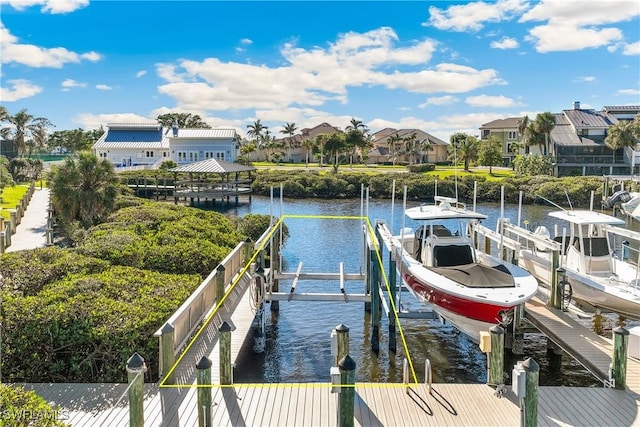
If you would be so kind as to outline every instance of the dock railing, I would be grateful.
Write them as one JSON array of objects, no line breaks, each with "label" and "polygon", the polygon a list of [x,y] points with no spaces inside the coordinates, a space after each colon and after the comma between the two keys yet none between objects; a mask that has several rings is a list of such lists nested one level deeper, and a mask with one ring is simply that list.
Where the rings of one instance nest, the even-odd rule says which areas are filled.
[{"label": "dock railing", "polygon": [[219,272],[223,270],[225,287],[232,283],[234,278],[242,270],[244,258],[244,248],[247,242],[240,242],[218,266],[204,280],[198,287],[154,335],[160,339],[160,353],[159,357],[160,363],[159,376],[163,375],[165,368],[169,370],[170,366],[163,366],[163,332],[169,324],[173,332],[173,354],[174,358],[188,342],[198,328],[222,296],[217,294],[217,283],[219,279]]}]

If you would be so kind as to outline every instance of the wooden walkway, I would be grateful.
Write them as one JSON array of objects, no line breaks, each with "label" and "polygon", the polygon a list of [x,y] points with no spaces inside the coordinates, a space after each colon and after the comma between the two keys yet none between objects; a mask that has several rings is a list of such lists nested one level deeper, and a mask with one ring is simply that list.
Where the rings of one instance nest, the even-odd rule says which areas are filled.
[{"label": "wooden walkway", "polygon": [[254,317],[254,311],[251,305],[251,292],[246,291],[250,288],[250,278],[246,273],[241,280],[236,284],[222,305],[213,315],[208,323],[187,348],[185,354],[178,362],[174,372],[176,384],[183,385],[196,384],[195,365],[205,356],[212,361],[211,373],[213,383],[218,383],[220,370],[219,353],[219,327],[226,321],[231,327],[231,360],[233,365],[251,328]]},{"label": "wooden walkway", "polygon": [[[598,378],[603,381],[609,378],[608,372],[613,356],[613,345],[611,341],[586,328],[560,310],[547,307],[540,299],[534,298],[525,304],[526,317],[533,325]],[[640,398],[640,361],[627,357],[627,388],[635,395],[636,399]]]},{"label": "wooden walkway", "polygon": [[[356,389],[354,424],[362,427],[390,426],[520,426],[520,410],[515,396],[509,389],[503,398],[495,397],[493,388],[482,384],[434,384],[431,396],[424,385],[415,386],[407,393],[403,385],[358,383]],[[337,395],[331,393],[329,383],[306,383],[308,384],[239,385],[229,388],[213,388],[212,417],[214,426],[336,426]],[[640,402],[626,391],[604,388],[541,387],[539,391],[538,426],[640,426]],[[127,426],[129,419],[126,394],[126,384],[27,384],[26,388],[35,391],[45,399],[64,408],[60,413],[72,426]],[[149,383],[145,403],[145,426],[197,426],[197,392],[196,388],[178,389],[161,389]],[[124,399],[115,405],[122,394]]]}]

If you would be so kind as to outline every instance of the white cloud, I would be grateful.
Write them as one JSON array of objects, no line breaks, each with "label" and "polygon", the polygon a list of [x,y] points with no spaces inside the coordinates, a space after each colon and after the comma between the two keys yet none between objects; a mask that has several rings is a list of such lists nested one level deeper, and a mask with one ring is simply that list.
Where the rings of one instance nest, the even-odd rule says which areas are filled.
[{"label": "white cloud", "polygon": [[240,40],[240,43],[244,45],[249,45],[253,43],[252,39],[244,38]]},{"label": "white cloud", "polygon": [[457,98],[453,96],[449,95],[445,95],[447,96],[433,97],[428,97],[425,103],[420,104],[419,107],[421,108],[425,108],[430,105],[448,105],[457,102]]},{"label": "white cloud", "polygon": [[275,67],[233,62],[224,62],[216,58],[209,58],[202,61],[182,60],[172,64],[168,63],[156,64],[157,74],[167,82],[159,86],[158,91],[175,99],[179,109],[190,111],[228,110],[231,104],[236,110],[251,109],[277,110],[293,106],[314,108],[330,101],[347,103],[348,87],[373,86],[416,93],[460,93],[491,85],[505,83],[494,69],[480,69],[449,63],[429,65],[438,43],[428,38],[402,47],[395,47],[398,37],[392,29],[385,27],[363,33],[345,33],[326,48],[316,47],[305,49],[289,43],[283,46],[280,52],[283,57],[282,65]]},{"label": "white cloud", "polygon": [[102,84],[98,84],[94,87],[99,90],[104,90],[109,91],[107,90],[112,90],[112,87],[108,85]]},{"label": "white cloud", "polygon": [[139,78],[147,74],[147,71],[146,70],[142,70],[137,72],[135,77],[138,78]]},{"label": "white cloud", "polygon": [[638,42],[627,44],[625,45],[623,49],[623,54],[628,55],[640,55],[640,41],[636,41]]},{"label": "white cloud", "polygon": [[640,10],[636,0],[613,0],[605,2],[597,2],[561,1],[544,0],[522,15],[519,22],[547,21],[547,24],[536,26],[529,30],[529,35],[526,40],[533,42],[538,52],[545,52],[579,50],[587,48],[593,48],[610,45],[623,38],[622,31],[616,27],[599,28],[605,25],[631,20],[640,15]]},{"label": "white cloud", "polygon": [[67,79],[63,81],[61,85],[63,89],[61,90],[67,92],[71,90],[73,88],[81,88],[86,87],[86,83],[79,82],[72,79]]},{"label": "white cloud", "polygon": [[95,52],[90,52],[81,54],[70,51],[63,47],[47,48],[29,44],[19,44],[17,37],[13,36],[5,26],[0,22],[0,49],[2,52],[2,63],[17,63],[36,68],[48,67],[51,68],[61,68],[68,63],[78,63],[84,60],[95,62],[101,59],[101,55]]},{"label": "white cloud", "polygon": [[60,13],[68,13],[85,7],[89,5],[89,0],[0,0],[0,4],[7,4],[19,11],[22,11],[33,6],[41,5],[41,11],[45,13],[59,14]]},{"label": "white cloud", "polygon": [[503,96],[477,95],[479,96],[470,96],[465,99],[465,102],[469,105],[476,107],[506,108],[521,105],[520,103],[511,98]]},{"label": "white cloud", "polygon": [[583,28],[571,25],[553,24],[555,25],[543,25],[532,28],[524,39],[531,42],[535,45],[536,51],[543,53],[559,51],[570,51],[601,47],[622,39],[622,33],[619,29],[615,28],[593,29],[595,28]]},{"label": "white cloud", "polygon": [[514,15],[521,13],[529,7],[528,2],[524,0],[499,0],[496,2],[487,3],[482,1],[467,3],[463,5],[453,5],[446,9],[440,9],[434,6],[429,7],[430,19],[421,25],[425,26],[429,25],[442,30],[449,30],[462,32],[469,31],[477,31],[483,28],[484,22],[499,22],[512,19]]},{"label": "white cloud", "polygon": [[31,97],[43,91],[43,88],[25,79],[15,79],[6,81],[8,87],[0,87],[0,99],[4,102],[11,102]]},{"label": "white cloud", "polygon": [[594,76],[582,76],[580,77],[579,77],[574,81],[578,82],[582,82],[591,83],[596,81],[596,77]]},{"label": "white cloud", "polygon": [[635,96],[640,95],[640,90],[636,89],[621,89],[616,92],[616,95],[629,96]]},{"label": "white cloud", "polygon": [[501,40],[497,41],[493,41],[489,44],[492,48],[503,49],[513,49],[519,47],[519,44],[517,40],[513,38],[507,37],[503,37]]}]

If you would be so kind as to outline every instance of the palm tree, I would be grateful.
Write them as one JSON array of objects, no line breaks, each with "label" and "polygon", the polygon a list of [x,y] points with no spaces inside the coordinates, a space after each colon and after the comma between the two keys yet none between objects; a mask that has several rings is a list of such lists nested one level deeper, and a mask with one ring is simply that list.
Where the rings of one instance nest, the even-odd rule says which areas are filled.
[{"label": "palm tree", "polygon": [[528,130],[530,120],[527,114],[523,118],[518,121],[518,133],[520,136],[520,141],[525,147],[527,146]]},{"label": "palm tree", "polygon": [[302,143],[302,145],[305,149],[305,154],[306,154],[305,158],[305,162],[306,168],[308,168],[309,160],[309,155],[313,150],[315,146],[315,141],[312,139],[306,138]]},{"label": "palm tree", "polygon": [[338,172],[339,162],[339,157],[340,153],[344,150],[345,146],[345,139],[344,134],[333,133],[335,134],[329,134],[326,140],[324,148],[328,152],[328,156],[332,159],[334,172]]},{"label": "palm tree", "polygon": [[283,126],[283,130],[280,131],[280,133],[289,135],[288,144],[288,161],[291,162],[291,150],[292,146],[293,136],[298,128],[296,127],[295,123],[291,122],[293,123],[287,123]]},{"label": "palm tree", "polygon": [[544,139],[545,155],[554,155],[553,148],[550,144],[550,133],[555,126],[555,116],[549,112],[545,112],[537,115],[535,120],[536,128],[538,132],[544,135]]},{"label": "palm tree", "polygon": [[459,132],[455,132],[450,138],[451,143],[449,147],[450,159],[453,159],[455,163],[462,161],[464,164],[464,170],[469,171],[469,164],[478,158],[478,141],[476,137]]},{"label": "palm tree", "polygon": [[389,155],[392,159],[393,165],[395,165],[396,159],[396,144],[398,144],[401,140],[402,142],[402,137],[400,137],[398,133],[396,133],[388,137],[387,142],[389,146]]},{"label": "palm tree", "polygon": [[633,121],[622,120],[608,128],[605,143],[612,151],[612,163],[615,163],[615,152],[619,149],[629,147],[635,147],[638,142],[636,135],[637,131]]},{"label": "palm tree", "polygon": [[345,128],[346,131],[353,131],[351,130],[366,132],[368,129],[366,125],[361,121],[354,118],[353,117],[350,121],[350,125]]},{"label": "palm tree", "polygon": [[539,131],[536,122],[530,122],[525,132],[527,136],[526,143],[527,147],[538,146],[543,147],[541,151],[544,151],[545,137],[543,133]]},{"label": "palm tree", "polygon": [[84,228],[95,224],[105,217],[114,207],[117,191],[118,179],[112,163],[106,160],[100,159],[90,152],[80,152],[77,159],[67,158],[63,164],[53,168],[48,184],[51,189],[52,204],[59,217],[67,224],[78,220]]},{"label": "palm tree", "polygon": [[39,118],[27,113],[27,109],[23,109],[14,115],[10,115],[4,107],[2,112],[0,112],[0,116],[4,122],[7,122],[12,126],[3,128],[0,132],[3,139],[13,139],[14,143],[14,153],[19,157],[24,155],[26,147],[26,142],[30,137],[42,127],[46,127],[51,125],[50,121],[45,118]]},{"label": "palm tree", "polygon": [[420,164],[424,161],[423,157],[423,153],[426,152],[426,162],[429,163],[429,156],[428,152],[430,151],[434,151],[433,145],[429,139],[430,138],[425,139],[419,143],[419,148],[421,153],[420,160]]},{"label": "palm tree", "polygon": [[410,160],[410,164],[412,164],[416,157],[418,152],[418,148],[416,144],[417,140],[417,134],[415,130],[410,135],[402,139],[405,144],[405,151],[408,155]]},{"label": "palm tree", "polygon": [[264,132],[268,130],[268,126],[263,125],[259,119],[252,124],[247,125],[248,130],[246,135],[253,137],[256,141],[256,145],[259,149],[261,146],[262,136]]}]

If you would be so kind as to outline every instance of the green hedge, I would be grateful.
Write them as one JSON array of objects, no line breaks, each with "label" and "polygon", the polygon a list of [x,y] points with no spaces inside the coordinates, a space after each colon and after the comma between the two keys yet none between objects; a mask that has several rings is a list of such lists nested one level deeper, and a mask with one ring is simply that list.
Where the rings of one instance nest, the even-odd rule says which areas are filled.
[{"label": "green hedge", "polygon": [[126,373],[124,367],[127,359],[136,351],[144,357],[149,368],[148,379],[155,380],[158,375],[158,340],[152,335],[197,287],[202,280],[196,275],[172,275],[120,266],[113,266],[103,271],[87,275],[70,274],[58,281],[45,285],[37,294],[24,296],[16,292],[4,289],[0,291],[3,301],[3,380],[11,382],[126,382]]},{"label": "green hedge", "polygon": [[150,202],[139,206],[123,208],[111,215],[106,222],[90,229],[76,249],[80,254],[109,261],[109,263],[169,273],[195,273],[206,277],[244,237],[227,217],[218,213],[165,203]]}]

